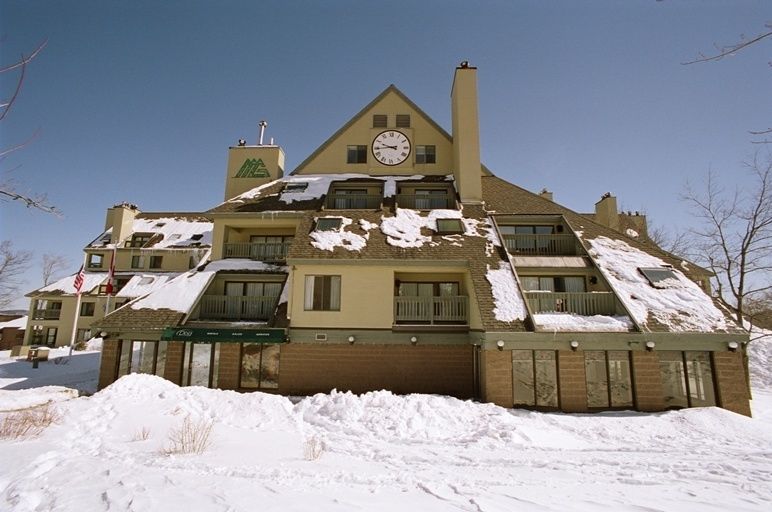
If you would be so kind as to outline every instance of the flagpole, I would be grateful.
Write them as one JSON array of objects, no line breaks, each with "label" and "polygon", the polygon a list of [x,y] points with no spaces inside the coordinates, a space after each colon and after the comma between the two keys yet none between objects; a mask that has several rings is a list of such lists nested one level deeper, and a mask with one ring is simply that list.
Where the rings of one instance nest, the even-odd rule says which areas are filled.
[{"label": "flagpole", "polygon": [[69,356],[72,356],[74,346],[76,337],[78,322],[80,311],[82,286],[85,279],[85,271],[87,258],[87,254],[84,255],[83,263],[75,279],[74,284],[76,291],[76,301],[73,324],[69,349]]},{"label": "flagpole", "polygon": [[110,301],[113,291],[114,287],[115,257],[116,259],[117,246],[113,248],[111,257],[110,266],[108,272],[106,291],[107,296],[105,305],[104,316],[108,316],[109,312]]},{"label": "flagpole", "polygon": [[72,354],[76,337],[78,320],[79,318],[79,313],[81,302],[81,294],[78,290],[75,309],[75,313],[72,331],[71,336],[71,340],[69,350],[69,356],[72,356]]}]

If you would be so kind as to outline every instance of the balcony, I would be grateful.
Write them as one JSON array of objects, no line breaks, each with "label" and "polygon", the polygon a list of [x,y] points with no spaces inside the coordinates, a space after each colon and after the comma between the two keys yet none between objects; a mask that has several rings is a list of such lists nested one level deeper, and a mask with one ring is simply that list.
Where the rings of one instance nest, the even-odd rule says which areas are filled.
[{"label": "balcony", "polygon": [[581,254],[576,237],[572,234],[503,234],[504,243],[509,253],[516,255],[562,256],[573,256]]},{"label": "balcony", "polygon": [[576,314],[581,316],[604,315],[617,315],[617,301],[613,292],[549,292],[539,291],[537,292],[525,292],[524,295],[530,309],[534,313],[540,313],[563,312]]},{"label": "balcony", "polygon": [[331,193],[327,195],[325,203],[325,209],[363,209],[372,210],[379,209],[381,205],[382,195],[342,193]]},{"label": "balcony", "polygon": [[272,319],[278,296],[208,296],[204,295],[200,304],[199,319],[204,320],[256,321],[267,321]]},{"label": "balcony", "polygon": [[421,324],[438,325],[457,324],[464,325],[468,323],[468,296],[437,296],[431,297],[401,296],[394,298],[394,318],[396,324]]},{"label": "balcony", "polygon": [[455,200],[447,194],[430,194],[426,195],[418,194],[400,194],[396,196],[396,203],[399,208],[422,210],[439,209],[455,209]]},{"label": "balcony", "polygon": [[59,320],[61,313],[61,309],[41,309],[33,311],[33,320]]},{"label": "balcony", "polygon": [[267,243],[266,242],[254,243],[247,242],[241,243],[225,243],[223,247],[223,258],[246,258],[266,262],[284,262],[291,242],[287,242]]}]

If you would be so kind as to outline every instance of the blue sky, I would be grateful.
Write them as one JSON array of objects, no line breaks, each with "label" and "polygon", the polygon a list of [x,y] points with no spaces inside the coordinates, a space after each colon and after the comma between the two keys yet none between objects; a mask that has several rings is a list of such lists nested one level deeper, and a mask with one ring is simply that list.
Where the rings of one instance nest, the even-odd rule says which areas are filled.
[{"label": "blue sky", "polygon": [[[6,64],[47,38],[49,44],[28,69],[23,91],[9,117],[0,124],[0,148],[20,142],[40,128],[40,136],[29,146],[0,162],[0,171],[13,170],[19,192],[44,192],[65,215],[60,219],[13,203],[0,203],[0,239],[13,239],[17,248],[35,252],[25,291],[40,286],[40,257],[47,251],[67,256],[74,271],[80,264],[83,246],[103,230],[105,208],[123,200],[138,204],[143,211],[202,211],[222,201],[227,148],[241,137],[255,141],[260,119],[269,121],[267,135],[284,147],[290,171],[331,134],[392,82],[450,132],[450,87],[454,67],[463,59],[478,67],[482,160],[495,174],[535,191],[547,186],[558,201],[578,211],[589,211],[604,192],[613,192],[624,209],[645,211],[654,223],[684,230],[695,221],[679,196],[687,180],[700,185],[711,168],[728,188],[748,181],[742,166],[758,148],[747,131],[772,127],[772,41],[762,43],[721,62],[686,66],[679,64],[719,44],[760,33],[772,19],[772,1],[530,1],[320,2],[34,1],[1,0],[0,7],[0,60]],[[3,97],[10,93],[15,77],[5,75],[0,83]]]}]

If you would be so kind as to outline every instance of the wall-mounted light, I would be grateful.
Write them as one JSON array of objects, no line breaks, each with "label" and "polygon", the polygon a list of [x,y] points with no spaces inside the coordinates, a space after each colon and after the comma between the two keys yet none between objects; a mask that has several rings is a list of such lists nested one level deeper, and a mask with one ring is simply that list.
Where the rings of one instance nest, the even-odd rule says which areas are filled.
[{"label": "wall-mounted light", "polygon": [[728,343],[728,347],[730,351],[734,352],[739,348],[739,344],[738,343],[734,341],[731,341]]},{"label": "wall-mounted light", "polygon": [[503,350],[504,346],[504,341],[502,340],[498,340],[496,343],[498,350]]},{"label": "wall-mounted light", "polygon": [[595,276],[591,276],[589,279],[590,284],[592,284],[594,285],[598,283],[598,278]]},{"label": "wall-mounted light", "polygon": [[656,345],[656,343],[652,341],[647,341],[645,345],[647,351],[653,351]]},{"label": "wall-mounted light", "polygon": [[577,350],[579,346],[579,342],[575,340],[574,340],[570,342],[570,346],[572,351],[576,351]]},{"label": "wall-mounted light", "polygon": [[99,333],[101,338],[106,338],[108,334],[106,331],[102,331]]},{"label": "wall-mounted light", "polygon": [[412,336],[410,339],[410,341],[413,345],[417,344],[418,338],[416,336]]},{"label": "wall-mounted light", "polygon": [[355,336],[351,335],[348,337],[348,341],[350,344],[354,344],[355,340]]}]

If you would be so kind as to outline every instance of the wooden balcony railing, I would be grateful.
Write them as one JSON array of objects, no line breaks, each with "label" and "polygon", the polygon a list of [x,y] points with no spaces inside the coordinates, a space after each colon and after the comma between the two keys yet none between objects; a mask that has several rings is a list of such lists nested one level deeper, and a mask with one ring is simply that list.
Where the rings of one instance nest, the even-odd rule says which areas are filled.
[{"label": "wooden balcony railing", "polygon": [[223,247],[223,258],[247,258],[260,261],[269,262],[281,262],[286,260],[287,253],[291,242],[280,242],[274,243],[260,242],[252,243],[246,242],[244,243],[225,243]]},{"label": "wooden balcony railing", "polygon": [[327,195],[325,206],[326,209],[369,209],[371,210],[380,208],[382,197],[381,195],[351,194],[332,193]]},{"label": "wooden balcony railing", "polygon": [[468,324],[468,296],[450,296],[434,297],[402,296],[394,298],[394,313],[395,323],[422,324]]},{"label": "wooden balcony railing", "polygon": [[61,309],[41,309],[33,311],[33,320],[59,320],[61,313]]},{"label": "wooden balcony railing", "polygon": [[277,296],[212,296],[204,295],[201,300],[199,318],[203,320],[234,320],[267,321],[272,318],[278,298]]},{"label": "wooden balcony railing", "polygon": [[401,208],[422,210],[435,209],[450,209],[455,208],[455,200],[446,194],[417,195],[413,194],[400,194],[396,196],[396,205]]},{"label": "wooden balcony railing", "polygon": [[573,292],[532,292],[524,292],[524,294],[532,313],[563,312],[572,313],[583,316],[602,315],[617,315],[617,301],[613,292],[589,292],[585,293]]},{"label": "wooden balcony railing", "polygon": [[578,241],[573,234],[507,234],[502,235],[506,247],[509,252],[514,255],[536,255],[559,256],[571,256],[580,254],[580,250],[578,246]]}]

